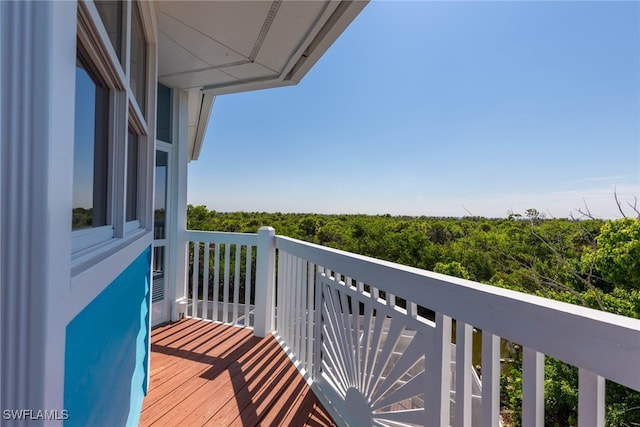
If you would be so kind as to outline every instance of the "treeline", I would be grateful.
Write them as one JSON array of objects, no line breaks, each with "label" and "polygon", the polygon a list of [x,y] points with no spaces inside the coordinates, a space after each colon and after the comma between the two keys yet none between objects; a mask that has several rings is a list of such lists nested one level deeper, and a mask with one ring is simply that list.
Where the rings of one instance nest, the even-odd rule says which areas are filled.
[{"label": "treeline", "polygon": [[533,208],[523,217],[513,215],[510,219],[418,217],[264,213],[233,212],[225,213],[210,211],[204,206],[188,205],[188,229],[255,233],[260,226],[273,226],[277,234],[402,264],[461,277],[484,283],[571,302],[628,316],[640,318],[640,303],[637,298],[640,287],[640,221],[633,219],[611,221],[593,220],[542,219]]},{"label": "treeline", "polygon": [[[514,214],[505,219],[490,219],[479,217],[454,218],[353,215],[258,213],[209,211],[206,207],[188,205],[188,229],[254,233],[262,226],[273,226],[278,234],[381,259],[606,311],[640,319],[640,219],[596,220],[546,219],[533,208],[520,215]],[[577,370],[552,359],[548,359],[545,369],[548,380],[546,387],[546,425],[575,425],[577,402]],[[607,424],[612,426],[640,424],[640,396],[620,386],[607,383]],[[521,397],[520,372],[521,350],[515,345],[509,358],[512,362],[502,377],[502,401],[506,418],[509,412],[519,413]],[[520,425],[516,416],[509,424]]]}]

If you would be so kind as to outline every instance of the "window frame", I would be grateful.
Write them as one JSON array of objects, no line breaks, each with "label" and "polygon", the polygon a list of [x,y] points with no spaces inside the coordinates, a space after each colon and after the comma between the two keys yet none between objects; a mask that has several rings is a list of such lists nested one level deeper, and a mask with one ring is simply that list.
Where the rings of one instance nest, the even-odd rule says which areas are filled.
[{"label": "window frame", "polygon": [[[154,150],[155,122],[151,112],[155,112],[155,96],[150,88],[152,83],[155,90],[156,73],[155,65],[156,46],[153,39],[155,29],[152,17],[152,9],[132,0],[122,3],[122,59],[115,51],[94,0],[78,1],[77,12],[77,51],[86,53],[84,60],[108,90],[109,94],[108,147],[109,167],[107,175],[107,225],[103,226],[72,230],[72,267],[81,264],[120,243],[125,244],[143,234],[142,230],[150,232],[152,221],[146,218],[153,209],[145,205],[152,203],[153,168],[148,165],[154,162]],[[144,83],[145,87],[144,112],[140,107],[130,85],[131,24],[133,7],[137,7],[142,27],[140,31],[145,47],[146,57]],[[135,219],[127,221],[127,141],[129,128],[138,136],[137,182],[135,199],[136,207]]]}]

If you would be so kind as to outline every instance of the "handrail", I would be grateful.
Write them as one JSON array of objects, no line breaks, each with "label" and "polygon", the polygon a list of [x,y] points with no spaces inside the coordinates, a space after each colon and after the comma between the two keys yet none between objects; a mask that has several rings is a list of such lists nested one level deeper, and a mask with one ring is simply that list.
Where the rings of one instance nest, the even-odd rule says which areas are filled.
[{"label": "handrail", "polygon": [[637,367],[640,359],[640,320],[626,317],[461,279],[317,245],[282,236],[276,236],[276,248],[318,265],[338,272],[401,297],[410,296],[413,302],[462,322],[520,344],[631,388],[640,391],[640,369],[619,369],[623,367]]},{"label": "handrail", "polygon": [[204,243],[218,243],[222,244],[226,243],[230,243],[242,245],[251,245],[255,246],[257,243],[257,234],[253,233],[246,233],[224,232],[210,231],[188,230],[186,232],[186,241],[196,241]]}]

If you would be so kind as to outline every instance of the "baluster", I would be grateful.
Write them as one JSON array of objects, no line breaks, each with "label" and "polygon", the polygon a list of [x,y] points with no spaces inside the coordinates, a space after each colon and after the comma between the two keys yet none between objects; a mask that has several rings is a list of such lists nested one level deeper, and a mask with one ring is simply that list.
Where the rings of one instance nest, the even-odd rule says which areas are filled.
[{"label": "baluster", "polygon": [[284,276],[283,299],[282,312],[283,324],[282,337],[288,346],[289,340],[289,326],[290,318],[289,313],[290,283],[291,279],[290,274],[290,266],[289,264],[290,256],[287,252],[283,252],[283,268]]},{"label": "baluster", "polygon": [[293,314],[293,303],[294,299],[293,294],[295,292],[294,285],[295,283],[296,267],[295,261],[293,255],[287,253],[287,263],[288,267],[287,270],[288,274],[287,287],[287,301],[286,305],[287,311],[287,345],[290,349],[293,344],[293,322],[295,322],[295,318]]},{"label": "baluster", "polygon": [[[285,254],[282,250],[278,250],[277,275],[277,298],[276,325],[276,329],[281,337],[284,337],[284,324],[285,326],[284,317],[284,297],[286,290],[286,284],[285,263],[284,258]],[[256,300],[256,305],[259,303]]]},{"label": "baluster", "polygon": [[313,360],[311,374],[314,381],[319,377],[321,361],[322,337],[321,333],[322,327],[322,287],[319,278],[325,272],[324,267],[318,265],[315,281],[315,300],[314,323],[314,339],[312,344],[313,346]]},{"label": "baluster", "polygon": [[214,271],[213,300],[213,320],[218,322],[219,314],[219,282],[220,278],[219,274],[220,262],[220,243],[215,243],[214,262]]},{"label": "baluster", "polygon": [[450,390],[451,336],[451,318],[441,313],[436,313],[436,326],[432,351],[433,353],[427,354],[426,365],[427,374],[429,378],[426,385],[425,396],[425,408],[428,421],[427,425],[440,426],[448,426],[450,419]]},{"label": "baluster", "polygon": [[295,256],[294,261],[295,268],[293,296],[293,315],[294,313],[293,332],[292,349],[296,358],[299,358],[300,344],[300,339],[301,321],[300,314],[301,288],[302,266],[302,259]]},{"label": "baluster", "polygon": [[306,353],[306,339],[307,341],[306,314],[307,290],[308,289],[307,278],[308,277],[307,270],[308,268],[307,261],[301,259],[301,274],[299,311],[300,327],[300,335],[298,352],[297,358],[305,369]]},{"label": "baluster", "polygon": [[500,337],[483,330],[482,337],[482,425],[490,427],[499,427],[499,422],[500,386],[499,382],[500,376]]},{"label": "baluster", "polygon": [[203,268],[203,298],[202,319],[208,319],[208,303],[209,295],[208,297],[209,279],[209,255],[210,247],[209,243],[204,243],[204,247]]},{"label": "baluster", "polygon": [[377,302],[379,299],[379,289],[372,286],[370,286],[371,296],[372,299]]},{"label": "baluster", "polygon": [[233,301],[233,306],[232,323],[237,325],[238,321],[238,308],[239,296],[240,278],[241,256],[241,245],[236,243],[235,260],[234,280]]},{"label": "baluster", "polygon": [[226,242],[225,246],[224,257],[224,276],[223,299],[223,314],[222,321],[227,324],[229,320],[228,315],[229,294],[230,264],[230,244]]},{"label": "baluster", "polygon": [[314,270],[315,265],[309,261],[308,266],[307,291],[307,310],[306,314],[307,322],[307,339],[306,344],[307,348],[306,353],[306,369],[308,374],[311,375],[312,371],[312,364],[313,344],[314,320],[315,316],[314,309],[314,284],[315,274]]},{"label": "baluster", "polygon": [[395,309],[396,304],[396,300],[395,295],[387,292],[386,297],[388,306]]},{"label": "baluster", "polygon": [[584,369],[579,369],[578,424],[579,427],[604,427],[605,389],[605,380],[604,378]]},{"label": "baluster", "polygon": [[541,427],[544,425],[544,354],[538,352],[525,346],[523,349],[523,370],[522,375],[523,379],[522,390],[522,425]]},{"label": "baluster", "polygon": [[286,253],[285,258],[286,278],[285,302],[284,306],[285,314],[285,339],[287,346],[291,347],[291,330],[292,314],[291,316],[292,309],[291,298],[293,275],[292,257],[290,253]]},{"label": "baluster", "polygon": [[193,261],[192,284],[192,311],[191,316],[195,318],[197,315],[198,293],[199,271],[199,254],[200,242],[193,242]]},{"label": "baluster", "polygon": [[417,304],[409,301],[407,301],[407,314],[410,318],[415,319],[417,319],[418,314],[417,311]]},{"label": "baluster", "polygon": [[252,246],[247,244],[246,249],[245,272],[245,288],[244,299],[245,303],[244,310],[244,321],[243,323],[245,327],[251,326],[250,321],[250,312],[251,290],[252,281],[251,278],[252,256]]},{"label": "baluster", "polygon": [[455,409],[455,427],[471,427],[472,415],[472,349],[473,345],[472,341],[473,327],[458,320],[456,322],[456,386]]}]

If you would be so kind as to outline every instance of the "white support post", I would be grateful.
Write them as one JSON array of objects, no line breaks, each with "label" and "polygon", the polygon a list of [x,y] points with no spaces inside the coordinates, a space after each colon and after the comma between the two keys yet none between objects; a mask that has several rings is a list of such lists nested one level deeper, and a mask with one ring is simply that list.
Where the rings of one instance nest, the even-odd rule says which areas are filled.
[{"label": "white support post", "polygon": [[500,386],[500,337],[483,330],[482,337],[482,420],[481,425],[489,427],[499,427]]},{"label": "white support post", "polygon": [[436,328],[434,336],[433,354],[428,357],[426,369],[430,377],[427,383],[425,393],[425,407],[429,421],[427,425],[440,426],[448,426],[450,419],[450,398],[451,344],[451,318],[441,313],[436,313]]},{"label": "white support post", "polygon": [[579,382],[578,411],[578,427],[603,427],[605,416],[605,378],[583,369],[579,369]]},{"label": "white support post", "polygon": [[544,354],[540,353],[533,349],[525,347],[523,349],[523,373],[522,396],[522,425],[540,427],[544,426]]},{"label": "white support post", "polygon": [[275,281],[275,230],[271,227],[262,227],[258,230],[257,247],[256,274],[255,308],[254,331],[254,335],[260,337],[264,337],[273,331],[274,309]]},{"label": "white support post", "polygon": [[[0,154],[0,410],[35,409],[62,411],[64,392],[65,344],[70,283],[71,219],[73,168],[74,111],[77,11],[75,2],[0,2]],[[8,422],[0,419],[0,424],[27,425],[28,420]],[[62,421],[48,420],[45,425],[62,425]]]},{"label": "white support post", "polygon": [[171,182],[174,189],[171,193],[170,209],[176,214],[171,216],[169,235],[175,246],[169,248],[171,280],[168,286],[171,304],[171,321],[180,320],[180,311],[185,308],[187,293],[187,284],[188,247],[186,237],[187,211],[188,148],[187,92],[175,90],[173,109],[177,115],[177,141],[174,137],[174,142],[177,146],[174,152],[174,161],[170,169],[172,176]]}]

